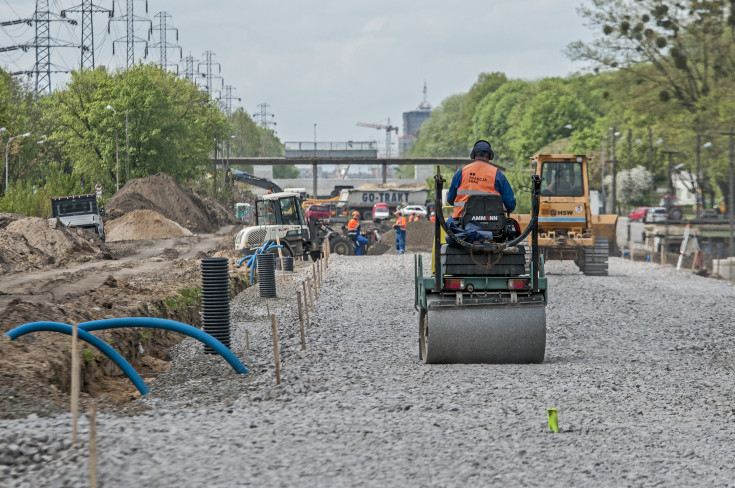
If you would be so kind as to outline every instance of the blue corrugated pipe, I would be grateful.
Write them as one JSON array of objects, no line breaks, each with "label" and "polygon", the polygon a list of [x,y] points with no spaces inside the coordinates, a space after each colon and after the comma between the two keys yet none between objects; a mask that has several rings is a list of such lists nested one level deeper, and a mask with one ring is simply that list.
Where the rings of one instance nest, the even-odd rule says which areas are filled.
[{"label": "blue corrugated pipe", "polygon": [[133,317],[131,318],[115,318],[85,322],[78,325],[80,329],[87,331],[101,330],[113,328],[134,327],[154,328],[170,330],[188,335],[202,342],[214,350],[224,358],[233,368],[237,372],[241,374],[248,374],[248,370],[231,351],[218,340],[209,334],[190,325],[175,321],[166,319],[143,317]]},{"label": "blue corrugated pipe", "polygon": [[[150,391],[147,385],[131,365],[116,351],[110,346],[102,340],[91,334],[79,326],[77,332],[80,339],[95,347],[102,353],[111,359],[128,377],[134,384],[140,393],[144,395]],[[25,334],[40,331],[51,331],[63,333],[69,335],[73,335],[73,327],[68,324],[53,322],[42,321],[29,323],[16,327],[5,334],[12,340]]]},{"label": "blue corrugated pipe", "polygon": [[236,264],[239,267],[242,263],[242,262],[247,260],[246,266],[250,269],[249,278],[250,284],[253,284],[254,282],[255,267],[257,255],[262,253],[267,252],[273,249],[283,248],[283,245],[277,245],[273,240],[267,240],[261,247],[256,250],[254,254],[244,257],[237,261]]}]

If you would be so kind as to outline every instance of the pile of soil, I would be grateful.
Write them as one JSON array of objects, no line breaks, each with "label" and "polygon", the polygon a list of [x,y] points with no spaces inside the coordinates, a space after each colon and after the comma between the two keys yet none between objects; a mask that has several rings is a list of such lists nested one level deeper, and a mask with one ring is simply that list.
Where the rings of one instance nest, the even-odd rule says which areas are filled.
[{"label": "pile of soil", "polygon": [[165,217],[156,211],[143,209],[145,210],[135,210],[107,223],[105,229],[108,242],[127,240],[135,240],[164,238],[185,236],[192,235],[192,232],[173,221]]},{"label": "pile of soil", "polygon": [[106,209],[110,218],[115,219],[135,210],[145,209],[155,211],[195,233],[213,233],[222,226],[236,223],[234,216],[226,207],[214,199],[205,195],[200,195],[180,185],[171,177],[162,172],[147,178],[136,179],[128,181],[107,203]]},{"label": "pile of soil", "polygon": [[[406,239],[406,246],[405,250],[407,253],[420,252],[431,252],[432,250],[434,235],[434,223],[427,220],[420,220],[416,222],[410,222],[407,224]],[[396,254],[395,241],[396,243],[395,230],[391,228],[388,232],[381,233],[381,241],[372,245],[368,251],[368,255]]]},{"label": "pile of soil", "polygon": [[59,222],[35,217],[27,217],[8,213],[0,214],[0,264],[0,274],[10,273],[52,267],[64,267],[71,263],[110,258],[109,250],[97,235],[92,231],[79,228],[68,228]]},{"label": "pile of soil", "polygon": [[356,188],[359,190],[370,190],[393,189],[427,189],[426,184],[422,182],[411,182],[409,183],[388,183],[378,184],[366,183]]}]

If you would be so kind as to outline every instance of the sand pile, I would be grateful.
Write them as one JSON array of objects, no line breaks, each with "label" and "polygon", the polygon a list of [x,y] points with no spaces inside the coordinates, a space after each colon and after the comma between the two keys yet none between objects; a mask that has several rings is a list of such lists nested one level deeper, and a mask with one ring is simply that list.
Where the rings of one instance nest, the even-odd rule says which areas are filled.
[{"label": "sand pile", "polygon": [[116,219],[125,214],[137,210],[143,209],[152,210],[188,229],[196,233],[210,233],[215,231],[223,225],[235,223],[234,215],[230,212],[220,203],[209,197],[199,195],[177,183],[173,178],[163,173],[159,173],[150,177],[131,180],[110,199],[106,206],[106,210],[111,218]]},{"label": "sand pile", "polygon": [[[408,253],[419,252],[431,252],[433,243],[434,233],[434,223],[424,219],[417,222],[409,222],[407,226],[405,251]],[[386,232],[381,233],[381,241],[372,245],[369,250],[368,255],[392,254],[396,254],[395,241],[396,243],[395,230],[392,228]]]},{"label": "sand pile", "polygon": [[0,221],[7,224],[4,229],[0,230],[0,273],[7,273],[25,270],[35,269],[52,264],[62,268],[70,262],[77,262],[88,261],[92,259],[103,259],[109,257],[109,252],[99,237],[92,231],[79,228],[68,228],[59,222],[35,217],[28,218],[24,217],[13,219],[12,214],[2,214]]},{"label": "sand pile", "polygon": [[135,210],[107,223],[106,228],[107,241],[110,242],[126,240],[135,240],[164,238],[185,236],[192,235],[192,232],[173,221],[165,217],[156,211],[143,209],[145,210]]}]

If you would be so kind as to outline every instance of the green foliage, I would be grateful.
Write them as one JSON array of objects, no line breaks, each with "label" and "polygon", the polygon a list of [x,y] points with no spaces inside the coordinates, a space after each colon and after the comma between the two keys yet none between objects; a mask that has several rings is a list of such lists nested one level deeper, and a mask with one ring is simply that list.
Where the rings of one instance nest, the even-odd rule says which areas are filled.
[{"label": "green foliage", "polygon": [[91,362],[95,361],[96,358],[94,352],[91,348],[85,348],[82,352],[82,356],[87,363],[91,363]]},{"label": "green foliage", "polygon": [[294,165],[275,165],[273,168],[273,177],[280,179],[294,179],[299,177],[300,172],[298,168]]},{"label": "green foliage", "polygon": [[73,175],[65,173],[59,163],[50,163],[45,169],[45,184],[41,187],[36,186],[29,180],[23,180],[16,182],[16,186],[0,198],[0,212],[6,212],[46,218],[51,217],[51,207],[50,198],[55,197],[91,193],[92,189],[81,186],[79,179]]},{"label": "green foliage", "polygon": [[201,303],[202,295],[202,291],[201,287],[193,287],[191,288],[186,288],[178,290],[176,294],[172,297],[166,298],[163,301],[163,305],[168,309],[177,309],[197,306]]}]

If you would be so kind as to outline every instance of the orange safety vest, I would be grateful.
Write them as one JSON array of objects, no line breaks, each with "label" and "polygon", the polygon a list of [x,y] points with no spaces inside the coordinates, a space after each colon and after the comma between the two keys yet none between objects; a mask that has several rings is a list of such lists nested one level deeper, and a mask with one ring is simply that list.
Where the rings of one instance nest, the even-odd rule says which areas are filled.
[{"label": "orange safety vest", "polygon": [[358,225],[358,221],[354,218],[349,221],[347,226],[348,230],[356,229]]},{"label": "orange safety vest", "polygon": [[495,188],[495,183],[497,167],[480,160],[469,164],[462,169],[462,178],[460,186],[458,187],[454,205],[453,218],[458,219],[463,215],[465,203],[471,195],[500,194]]},{"label": "orange safety vest", "polygon": [[406,230],[406,218],[402,216],[397,218],[396,222],[401,230]]},{"label": "orange safety vest", "polygon": [[419,216],[417,215],[413,215],[413,213],[409,219],[409,222],[414,222],[419,220]]}]

